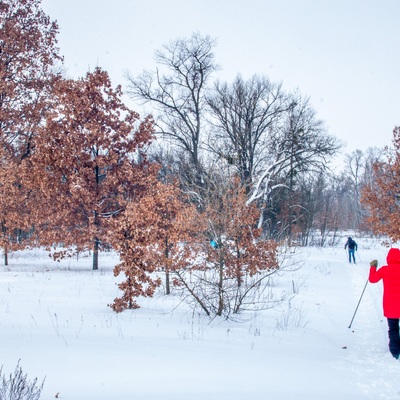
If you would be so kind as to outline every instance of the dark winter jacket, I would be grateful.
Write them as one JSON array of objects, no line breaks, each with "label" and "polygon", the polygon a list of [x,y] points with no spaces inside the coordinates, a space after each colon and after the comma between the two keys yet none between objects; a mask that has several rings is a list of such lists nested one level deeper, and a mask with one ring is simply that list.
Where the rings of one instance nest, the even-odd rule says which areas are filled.
[{"label": "dark winter jacket", "polygon": [[370,269],[369,280],[373,284],[383,279],[383,308],[384,316],[388,318],[400,318],[400,249],[396,248],[393,248],[389,250],[387,257],[387,264],[378,269],[372,266]]},{"label": "dark winter jacket", "polygon": [[356,250],[357,252],[357,243],[350,237],[349,237],[345,245],[345,250],[348,246],[349,250]]}]

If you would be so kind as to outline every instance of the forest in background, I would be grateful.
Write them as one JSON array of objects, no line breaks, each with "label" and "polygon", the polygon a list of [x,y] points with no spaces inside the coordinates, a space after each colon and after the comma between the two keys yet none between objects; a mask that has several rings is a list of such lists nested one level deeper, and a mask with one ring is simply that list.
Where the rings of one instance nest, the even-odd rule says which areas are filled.
[{"label": "forest in background", "polygon": [[79,79],[69,79],[64,72],[63,59],[57,46],[58,25],[40,8],[40,0],[5,0],[0,3],[0,179],[1,245],[6,263],[9,251],[26,247],[47,247],[55,260],[90,249],[93,254],[93,270],[99,269],[98,251],[111,248],[118,252],[121,261],[113,272],[126,278],[119,286],[123,294],[110,305],[116,311],[139,307],[136,298],[151,295],[162,282],[151,273],[163,270],[167,295],[172,286],[180,290],[208,315],[229,316],[268,300],[259,296],[262,286],[279,267],[278,247],[283,245],[324,245],[329,236],[334,242],[337,231],[348,230],[386,234],[397,240],[397,230],[389,230],[388,218],[394,218],[397,205],[397,158],[398,130],[394,130],[394,150],[373,148],[347,155],[344,170],[336,173],[330,166],[343,145],[329,133],[307,97],[298,92],[288,93],[281,83],[271,82],[268,77],[256,75],[246,81],[239,74],[233,82],[215,81],[212,74],[219,68],[215,58],[215,40],[196,32],[189,38],[173,40],[155,52],[155,68],[137,76],[127,73],[126,91],[133,103],[150,108],[149,115],[141,116],[122,101],[122,86],[113,87],[107,72],[98,68]]}]

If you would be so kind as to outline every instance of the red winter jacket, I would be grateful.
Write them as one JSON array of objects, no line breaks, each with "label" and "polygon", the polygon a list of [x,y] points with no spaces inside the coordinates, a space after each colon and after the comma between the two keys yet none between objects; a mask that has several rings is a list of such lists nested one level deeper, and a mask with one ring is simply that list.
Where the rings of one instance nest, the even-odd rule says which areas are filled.
[{"label": "red winter jacket", "polygon": [[383,266],[377,270],[377,267],[370,267],[369,280],[373,284],[383,279],[383,308],[384,316],[388,318],[400,318],[400,249],[395,248],[391,248],[388,253],[387,258],[387,265]]}]

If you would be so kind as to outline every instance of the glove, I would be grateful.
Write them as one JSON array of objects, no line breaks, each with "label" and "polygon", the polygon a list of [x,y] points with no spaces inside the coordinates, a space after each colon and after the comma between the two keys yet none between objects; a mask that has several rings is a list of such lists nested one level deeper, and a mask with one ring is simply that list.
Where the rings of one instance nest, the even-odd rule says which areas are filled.
[{"label": "glove", "polygon": [[375,259],[371,261],[370,264],[371,267],[377,267],[378,265],[378,263],[376,259]]}]

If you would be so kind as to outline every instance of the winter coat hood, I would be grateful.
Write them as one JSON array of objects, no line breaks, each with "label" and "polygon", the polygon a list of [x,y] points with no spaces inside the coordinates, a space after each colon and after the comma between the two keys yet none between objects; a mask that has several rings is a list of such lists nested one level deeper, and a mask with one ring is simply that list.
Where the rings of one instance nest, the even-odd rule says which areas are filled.
[{"label": "winter coat hood", "polygon": [[391,248],[388,253],[387,256],[387,264],[391,264],[395,263],[396,264],[400,264],[400,249],[396,248]]}]

